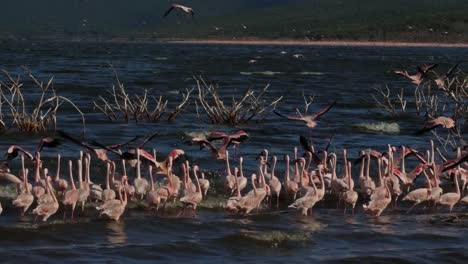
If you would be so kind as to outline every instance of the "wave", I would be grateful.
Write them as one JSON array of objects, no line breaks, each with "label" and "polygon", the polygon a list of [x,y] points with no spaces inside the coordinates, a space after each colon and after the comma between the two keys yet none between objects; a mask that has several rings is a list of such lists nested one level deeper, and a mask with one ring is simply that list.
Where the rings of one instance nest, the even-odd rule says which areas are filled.
[{"label": "wave", "polygon": [[310,72],[306,71],[304,72],[300,72],[297,74],[306,75],[323,75],[326,73],[320,72],[312,72],[314,71]]},{"label": "wave", "polygon": [[394,122],[390,123],[383,122],[379,122],[377,123],[360,123],[355,125],[356,127],[364,129],[371,132],[379,132],[390,133],[395,134],[400,133],[400,128],[398,124]]},{"label": "wave", "polygon": [[266,71],[258,71],[256,72],[240,72],[241,75],[264,75],[271,76],[279,74],[285,74],[282,72]]},{"label": "wave", "polygon": [[238,233],[232,234],[225,236],[218,240],[224,243],[235,244],[240,244],[245,245],[251,243],[255,244],[256,246],[277,247],[291,246],[301,244],[313,243],[310,237],[310,233],[306,232],[299,232],[283,231],[276,230],[272,231],[242,231]]}]

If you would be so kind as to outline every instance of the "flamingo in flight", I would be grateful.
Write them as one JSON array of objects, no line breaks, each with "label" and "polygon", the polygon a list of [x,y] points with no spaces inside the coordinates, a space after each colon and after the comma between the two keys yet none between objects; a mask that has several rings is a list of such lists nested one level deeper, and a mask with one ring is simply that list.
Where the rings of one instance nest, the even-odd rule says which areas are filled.
[{"label": "flamingo in flight", "polygon": [[[156,163],[154,157],[149,153],[143,149],[144,145],[153,139],[159,134],[156,132],[147,138],[135,148],[131,148],[124,152],[117,150],[121,145],[117,147],[109,146],[104,145],[94,140],[93,139],[92,144],[117,155],[122,159],[127,160],[131,160],[129,161],[133,164],[131,165],[136,164],[137,155],[144,159],[145,160],[150,162],[156,165]],[[138,152],[137,150],[139,150],[139,154]]]},{"label": "flamingo in flight", "polygon": [[413,84],[419,85],[424,81],[424,77],[425,77],[428,71],[438,66],[436,65],[438,64],[434,64],[432,65],[418,66],[417,69],[418,72],[415,74],[411,75],[406,71],[398,70],[394,71],[394,73],[402,75],[410,79]]},{"label": "flamingo in flight", "polygon": [[124,146],[131,143],[139,138],[140,137],[136,137],[124,143],[107,146],[105,147],[107,148],[96,148],[85,142],[81,141],[74,137],[63,131],[58,131],[59,135],[63,138],[68,140],[76,144],[85,148],[90,152],[94,154],[98,159],[104,161],[108,161],[108,157],[107,155],[108,149],[116,149]]},{"label": "flamingo in flight", "polygon": [[[308,140],[305,136],[301,135],[300,134],[299,140],[300,144],[304,150],[304,151],[308,152],[312,154],[312,162],[313,160],[316,164],[320,164],[321,163],[321,159],[319,158],[315,152],[314,148],[310,140]],[[327,152],[334,138],[334,135],[332,135],[328,140],[327,144],[322,152]]]},{"label": "flamingo in flight", "polygon": [[458,66],[461,63],[457,63],[455,66],[451,67],[448,71],[441,75],[436,79],[434,80],[437,86],[442,89],[446,89],[446,80],[454,71]]},{"label": "flamingo in flight", "polygon": [[[10,160],[14,159],[18,156],[19,152],[21,152],[28,157],[28,158],[32,160],[36,160],[36,156],[34,154],[34,156],[29,152],[23,148],[19,146],[15,145],[11,145],[7,150],[7,151],[4,156],[6,160]],[[38,145],[37,145],[35,153],[40,153],[44,147],[57,147],[60,143],[61,142],[57,139],[49,137],[45,137],[47,138],[41,138],[41,139]]]},{"label": "flamingo in flight", "polygon": [[284,117],[290,120],[296,120],[305,122],[307,127],[312,128],[316,127],[317,125],[316,119],[328,112],[336,103],[336,101],[335,101],[329,105],[318,112],[313,114],[305,115],[303,115],[296,107],[296,112],[299,116],[286,116],[274,110],[273,112],[279,116]]},{"label": "flamingo in flight", "polygon": [[189,14],[193,17],[194,16],[194,12],[192,8],[190,7],[185,6],[177,4],[171,4],[170,8],[164,13],[164,17],[165,17],[175,9],[178,9],[187,14]]},{"label": "flamingo in flight", "polygon": [[239,130],[239,131],[233,134],[227,134],[223,132],[214,131],[209,134],[206,139],[211,142],[217,140],[223,140],[227,138],[231,140],[230,144],[232,144],[234,149],[243,142],[249,139],[249,135],[244,131],[243,130]]},{"label": "flamingo in flight", "polygon": [[451,130],[454,131],[456,127],[456,123],[455,122],[452,118],[444,116],[439,116],[439,117],[426,121],[423,128],[415,133],[417,134],[415,135],[420,135],[435,128],[440,127],[446,128]]},{"label": "flamingo in flight", "polygon": [[204,147],[208,147],[212,153],[214,157],[218,160],[225,160],[227,155],[226,156],[227,149],[229,145],[236,141],[232,137],[228,137],[224,138],[222,145],[218,148],[215,147],[211,142],[206,139],[200,138],[194,137],[196,138],[192,138],[192,141],[200,144],[200,150]]}]

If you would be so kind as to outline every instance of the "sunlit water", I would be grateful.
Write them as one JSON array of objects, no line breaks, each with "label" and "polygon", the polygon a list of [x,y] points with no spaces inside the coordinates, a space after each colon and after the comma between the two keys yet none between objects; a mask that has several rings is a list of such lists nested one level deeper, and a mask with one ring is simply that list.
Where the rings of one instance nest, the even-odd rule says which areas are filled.
[{"label": "sunlit water", "polygon": [[[291,153],[301,133],[310,138],[320,150],[330,136],[335,135],[331,150],[341,153],[343,147],[347,147],[352,159],[363,148],[385,149],[386,144],[406,144],[420,149],[426,146],[430,136],[414,137],[413,133],[425,120],[410,113],[396,120],[374,105],[371,95],[372,89],[386,85],[397,90],[403,87],[411,94],[411,87],[403,77],[392,74],[392,70],[401,68],[412,70],[421,63],[440,63],[443,68],[468,55],[468,48],[417,48],[253,46],[92,43],[6,43],[0,44],[0,67],[13,73],[21,72],[20,66],[26,66],[44,82],[53,75],[57,92],[72,99],[86,114],[87,137],[107,143],[116,143],[157,131],[160,135],[146,146],[163,155],[175,147],[184,149],[189,159],[201,166],[202,170],[221,173],[225,164],[213,160],[208,152],[199,150],[199,146],[186,144],[187,138],[201,135],[212,130],[235,131],[242,129],[249,133],[250,139],[241,145],[238,152],[245,157],[245,174],[250,175],[255,169],[255,156],[265,147],[280,158],[279,175],[283,175],[283,154]],[[465,262],[467,257],[467,227],[463,224],[435,221],[442,214],[424,211],[407,214],[402,209],[388,210],[377,220],[363,215],[359,204],[355,216],[343,216],[342,209],[336,210],[334,201],[316,205],[312,217],[302,217],[286,209],[286,203],[278,210],[263,210],[247,217],[229,217],[221,208],[224,196],[216,173],[217,189],[209,192],[209,199],[203,203],[196,219],[175,217],[178,208],[170,208],[165,215],[151,216],[134,203],[119,222],[110,222],[99,218],[91,206],[78,215],[75,223],[62,222],[62,210],[47,223],[32,224],[32,215],[22,217],[9,205],[14,192],[6,186],[2,190],[4,212],[0,218],[0,252],[3,261],[16,261],[20,255],[27,262],[61,262],[65,260],[85,262],[197,262],[267,262],[274,263],[315,261],[337,263],[358,261],[388,263]],[[303,94],[316,96],[309,110],[316,111],[337,99],[337,105],[320,120],[317,129],[309,130],[302,123],[290,122],[272,114],[266,122],[229,127],[209,124],[205,116],[197,117],[194,110],[185,111],[174,122],[113,124],[103,115],[94,111],[92,101],[112,86],[114,79],[110,63],[131,93],[141,93],[148,88],[153,95],[165,95],[174,104],[179,91],[195,86],[194,76],[202,76],[205,80],[218,84],[225,95],[238,94],[250,87],[260,88],[270,83],[270,98],[284,96],[284,102],[278,109],[285,114],[292,113],[296,107],[303,109]],[[15,143],[33,151],[40,136],[9,131],[0,138],[1,150]],[[59,127],[75,135],[81,134],[80,116],[68,106],[58,120]],[[64,160],[78,157],[76,146],[66,143],[58,148]],[[95,182],[103,182],[103,167],[93,160],[93,178]],[[46,149],[43,153],[47,165],[54,167],[50,160],[57,151]],[[17,173],[19,165],[16,160],[12,165],[12,172]],[[37,93],[37,88],[28,85],[28,93]],[[292,54],[304,54],[303,59],[292,58]],[[460,213],[466,209],[461,206],[455,209]],[[358,168],[353,168],[354,176],[358,176]],[[250,59],[256,59],[257,63],[249,64]]]}]

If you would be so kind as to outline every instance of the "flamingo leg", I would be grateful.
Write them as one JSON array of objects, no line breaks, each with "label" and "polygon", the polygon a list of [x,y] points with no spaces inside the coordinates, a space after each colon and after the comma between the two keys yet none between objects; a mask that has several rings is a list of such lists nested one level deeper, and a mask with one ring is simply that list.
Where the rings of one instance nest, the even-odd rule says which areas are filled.
[{"label": "flamingo leg", "polygon": [[421,202],[416,202],[413,206],[412,205],[406,213],[408,213],[416,206]]}]

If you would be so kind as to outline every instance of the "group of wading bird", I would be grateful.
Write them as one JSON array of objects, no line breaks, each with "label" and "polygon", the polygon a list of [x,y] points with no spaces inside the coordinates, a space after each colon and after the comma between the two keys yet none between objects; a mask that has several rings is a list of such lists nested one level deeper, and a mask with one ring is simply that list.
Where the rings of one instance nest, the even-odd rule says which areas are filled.
[{"label": "group of wading bird", "polygon": [[[346,148],[343,152],[343,173],[337,174],[338,154],[328,152],[329,143],[323,151],[316,153],[314,148],[305,138],[301,137],[301,144],[305,151],[304,155],[298,156],[298,149],[294,147],[294,158],[291,163],[289,154],[284,156],[285,169],[281,178],[277,173],[277,156],[269,157],[269,152],[265,149],[257,158],[258,164],[256,172],[250,175],[251,191],[242,194],[249,182],[243,171],[243,157],[239,157],[239,165],[232,170],[227,149],[232,143],[239,144],[249,137],[243,130],[232,135],[216,132],[205,139],[194,138],[201,146],[209,145],[216,158],[226,161],[226,172],[224,176],[224,187],[229,197],[225,204],[225,209],[232,214],[247,215],[255,209],[275,206],[280,208],[280,197],[289,203],[288,207],[297,209],[304,215],[308,215],[316,204],[324,199],[337,200],[337,208],[343,203],[345,215],[348,208],[353,210],[360,198],[364,212],[376,218],[393,202],[394,208],[399,200],[413,204],[409,211],[422,202],[429,206],[447,206],[451,212],[456,203],[468,203],[468,195],[463,198],[468,182],[468,171],[465,166],[468,159],[468,149],[456,148],[456,158],[447,161],[431,140],[431,145],[424,155],[413,149],[403,146],[396,147],[388,145],[386,152],[382,153],[375,150],[362,151],[354,164],[360,164],[360,173],[356,185],[351,173],[352,163],[348,160]],[[80,157],[76,161],[68,160],[69,181],[61,177],[61,156],[57,155],[57,165],[55,176],[51,176],[48,169],[42,166],[40,151],[44,146],[54,146],[54,139],[43,139],[34,155],[17,146],[10,146],[5,157],[10,160],[18,156],[21,160],[21,180],[9,172],[8,166],[2,166],[1,176],[17,184],[18,196],[13,201],[13,205],[21,210],[22,215],[36,202],[32,213],[46,221],[62,207],[64,220],[66,211],[70,210],[72,222],[76,205],[80,205],[83,211],[86,202],[98,202],[99,215],[118,221],[126,209],[129,197],[139,200],[145,200],[150,212],[154,209],[164,211],[167,203],[179,200],[182,205],[179,215],[195,216],[198,204],[207,196],[210,182],[197,165],[191,166],[187,160],[181,162],[177,176],[173,165],[185,152],[176,148],[162,161],[156,160],[156,150],[151,155],[140,146],[124,152],[116,151],[114,146],[97,149],[62,132],[63,137],[91,150],[87,153],[80,152]],[[91,160],[93,155],[104,162],[106,169],[106,183],[102,186],[91,181]],[[121,157],[120,174],[116,172],[118,165],[101,154],[113,151]],[[414,169],[407,171],[406,159],[411,156],[417,157],[418,164]],[[34,168],[34,182],[28,182],[29,169],[25,164],[25,155]],[[131,181],[126,171],[127,164],[135,168],[135,178]],[[418,188],[414,186],[419,175],[424,175],[424,184]],[[374,176],[370,169],[373,158],[377,161],[377,171]],[[164,179],[156,189],[154,174]],[[223,140],[222,146],[216,150],[212,143],[217,140]],[[435,157],[436,150],[442,161],[437,163]],[[146,169],[147,179],[142,174],[142,167]],[[75,184],[74,171],[78,176],[78,180]],[[224,153],[221,158],[218,152]]]},{"label": "group of wading bird", "polygon": [[[351,171],[352,164],[348,161],[346,148],[343,152],[343,165],[341,178],[337,174],[338,154],[328,152],[331,140],[322,152],[317,152],[306,138],[301,137],[300,142],[305,152],[303,156],[298,156],[298,150],[294,147],[293,177],[290,176],[291,161],[289,155],[284,156],[285,169],[283,183],[276,174],[277,156],[269,157],[266,149],[257,157],[258,165],[256,172],[250,175],[251,190],[242,195],[249,182],[243,171],[243,157],[239,157],[239,166],[231,170],[228,147],[235,148],[250,137],[243,130],[233,134],[213,132],[205,138],[194,137],[191,141],[210,150],[216,160],[226,160],[226,172],[224,176],[224,187],[229,196],[224,207],[230,213],[246,215],[257,209],[272,206],[274,197],[276,207],[280,207],[280,198],[290,203],[288,208],[295,208],[307,216],[317,202],[327,199],[337,200],[337,207],[344,203],[344,214],[349,207],[353,212],[357,202],[361,200],[364,212],[377,217],[393,202],[394,208],[399,200],[414,204],[408,211],[421,203],[433,206],[447,206],[451,212],[456,203],[468,203],[467,187],[468,179],[468,146],[456,148],[456,158],[448,160],[431,141],[430,148],[423,154],[409,147],[388,145],[385,153],[372,150],[362,151],[355,163],[361,166],[356,190]],[[187,208],[191,209],[188,213],[192,216],[196,215],[197,206],[207,195],[211,183],[197,165],[191,166],[187,160],[177,161],[186,153],[180,149],[173,149],[164,160],[158,160],[154,148],[151,154],[144,150],[144,145],[158,135],[149,136],[139,145],[121,152],[121,149],[139,138],[135,138],[126,143],[107,146],[94,141],[90,143],[81,141],[59,130],[60,137],[87,149],[87,153],[80,152],[79,160],[68,161],[69,181],[61,177],[61,155],[57,155],[57,166],[55,176],[51,176],[41,160],[41,152],[44,147],[56,147],[60,142],[53,138],[42,138],[33,155],[16,144],[9,147],[5,156],[8,161],[20,156],[21,168],[17,176],[11,174],[8,163],[0,164],[0,178],[17,184],[18,196],[13,202],[14,206],[20,208],[23,215],[36,202],[32,213],[46,221],[62,207],[64,213],[70,209],[72,221],[77,203],[84,209],[85,203],[89,201],[98,202],[99,215],[118,221],[126,209],[129,197],[146,201],[149,213],[154,209],[164,212],[167,203],[179,200],[182,205],[179,215],[187,215]],[[314,114],[302,113],[296,108],[296,116],[287,116],[275,111],[277,115],[288,120],[304,122],[309,129],[317,126],[317,119],[329,111],[337,102],[333,103]],[[427,120],[418,134],[437,128],[455,129],[456,122],[450,117],[441,116]],[[91,181],[91,160],[93,156],[106,165],[106,183],[102,186]],[[411,156],[416,157],[419,163],[412,171],[406,171],[406,159]],[[425,77],[427,72],[436,66],[418,67],[419,85]],[[34,169],[34,183],[28,181],[29,169],[26,165],[26,159]],[[135,168],[135,178],[131,182],[126,169],[127,164]],[[108,154],[118,155],[121,173],[117,173],[117,164],[109,158]],[[420,189],[414,186],[419,175],[424,175],[425,183]],[[372,158],[377,161],[377,172],[372,178],[370,168]],[[441,86],[457,66],[438,79]],[[176,176],[174,165],[176,161],[181,163]],[[142,176],[142,166],[146,171],[149,179]],[[441,158],[438,163],[435,158],[435,151]],[[156,185],[154,175],[162,179]],[[74,171],[79,178],[75,184]],[[413,76],[401,73],[413,80]]]},{"label": "group of wading bird", "polygon": [[[395,207],[399,198],[413,205],[409,211],[419,204],[447,206],[450,210],[458,203],[468,203],[468,195],[463,197],[468,181],[467,163],[468,159],[468,148],[460,148],[456,150],[456,158],[448,161],[431,140],[431,145],[424,155],[414,149],[403,146],[397,147],[388,145],[386,152],[382,153],[375,150],[362,151],[354,164],[360,164],[360,172],[357,185],[351,174],[352,163],[348,160],[346,148],[343,152],[343,175],[337,175],[338,154],[328,152],[329,143],[323,151],[317,152],[307,139],[302,136],[300,141],[305,153],[299,157],[297,148],[294,148],[294,158],[291,163],[289,154],[284,156],[285,170],[282,177],[277,176],[277,156],[270,157],[266,148],[257,158],[258,164],[256,172],[250,175],[251,191],[242,194],[249,182],[243,171],[243,156],[239,157],[239,167],[231,168],[228,150],[230,146],[236,147],[249,137],[243,130],[231,135],[220,132],[213,132],[206,138],[192,138],[193,142],[209,149],[216,160],[226,160],[226,172],[224,176],[224,187],[229,197],[225,204],[225,209],[232,214],[246,215],[257,209],[276,206],[280,208],[280,198],[289,203],[288,207],[297,209],[304,215],[308,215],[316,203],[325,199],[338,200],[337,207],[344,203],[344,214],[349,207],[353,212],[359,198],[365,212],[377,218],[392,202]],[[148,212],[159,209],[163,214],[168,202],[175,202],[178,198],[182,206],[178,216],[187,215],[196,216],[197,205],[206,197],[210,186],[210,181],[197,165],[191,166],[187,160],[177,161],[185,154],[183,150],[175,149],[163,160],[156,159],[156,150],[151,154],[144,150],[144,146],[154,135],[148,138],[140,145],[122,152],[120,148],[135,140],[122,144],[106,146],[93,141],[92,145],[74,138],[64,132],[60,132],[61,137],[69,140],[87,149],[87,153],[80,152],[79,160],[68,160],[69,181],[61,176],[61,156],[57,155],[57,164],[55,176],[51,176],[49,169],[43,166],[40,152],[45,147],[56,147],[57,139],[48,138],[42,139],[34,154],[14,145],[9,148],[5,156],[8,161],[20,156],[21,162],[21,169],[18,174],[21,179],[10,173],[9,167],[6,162],[0,169],[0,177],[17,184],[18,196],[12,203],[25,214],[35,201],[36,206],[31,212],[45,221],[62,207],[65,219],[66,211],[70,210],[72,222],[75,208],[77,204],[84,208],[86,202],[91,201],[99,203],[96,208],[101,216],[118,221],[126,209],[129,198],[146,201]],[[102,186],[91,181],[91,162],[93,156],[106,165],[106,183]],[[407,172],[406,159],[411,156],[416,157],[419,163],[413,170]],[[118,154],[121,173],[117,173],[117,164],[108,158],[109,153]],[[31,184],[28,180],[29,169],[25,164],[25,160],[34,167],[34,180]],[[424,175],[425,185],[419,188],[414,188],[418,175]],[[131,181],[126,171],[127,164],[135,168],[135,178]],[[371,159],[377,160],[377,173],[371,175]],[[174,165],[175,161],[181,163],[176,176]],[[435,151],[440,157],[441,163],[435,160]],[[163,179],[155,183],[154,175]],[[143,168],[149,177],[145,178],[142,174]],[[223,141],[217,148],[214,141]],[[75,171],[78,177],[77,183],[74,177]]]}]

